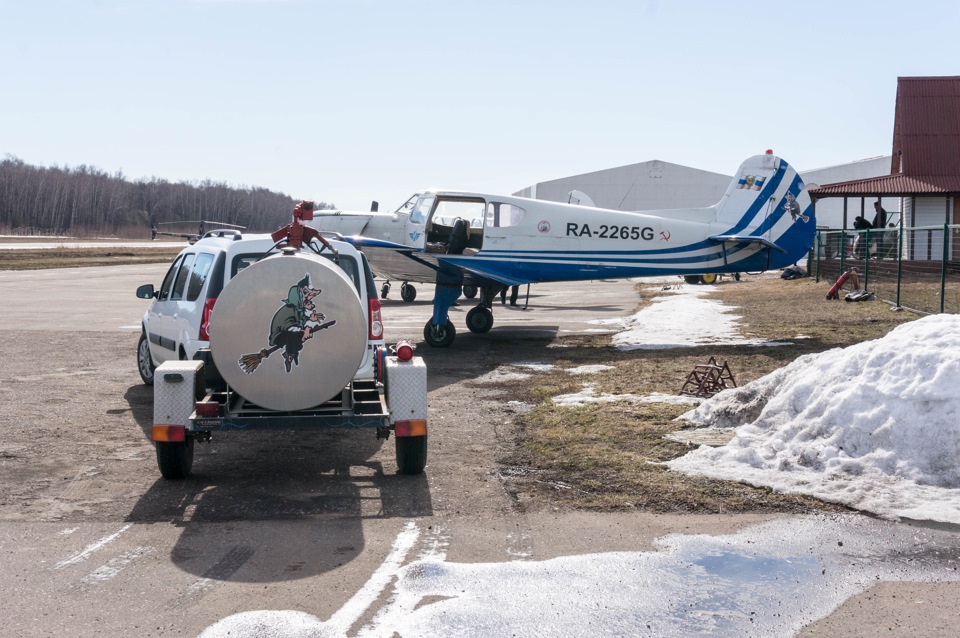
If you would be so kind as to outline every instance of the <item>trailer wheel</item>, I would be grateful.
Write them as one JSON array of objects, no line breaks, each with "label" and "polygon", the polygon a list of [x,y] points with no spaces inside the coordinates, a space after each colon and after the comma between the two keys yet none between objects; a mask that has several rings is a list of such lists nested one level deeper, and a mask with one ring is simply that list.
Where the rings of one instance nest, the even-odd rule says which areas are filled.
[{"label": "trailer wheel", "polygon": [[456,331],[453,323],[449,319],[445,325],[435,326],[432,325],[432,320],[428,320],[424,327],[423,335],[426,342],[433,347],[449,347],[453,342],[456,335]]},{"label": "trailer wheel", "polygon": [[144,331],[142,333],[137,348],[137,358],[138,370],[142,380],[147,385],[153,385],[154,381],[155,364],[153,363],[148,340]]},{"label": "trailer wheel", "polygon": [[425,466],[427,457],[427,435],[422,436],[400,437],[395,437],[396,453],[396,459],[399,473],[409,475],[421,474]]},{"label": "trailer wheel", "polygon": [[711,285],[717,282],[717,274],[705,274],[700,276],[700,281],[702,284]]},{"label": "trailer wheel", "polygon": [[184,442],[155,442],[158,465],[162,476],[166,479],[177,480],[186,478],[190,473],[192,468],[194,448],[194,437],[188,434]]},{"label": "trailer wheel", "polygon": [[405,283],[401,285],[401,297],[404,302],[412,302],[415,300],[417,292],[416,293],[416,288],[412,285]]},{"label": "trailer wheel", "polygon": [[463,294],[466,298],[472,299],[476,297],[478,290],[477,286],[469,284],[463,286],[462,290]]}]

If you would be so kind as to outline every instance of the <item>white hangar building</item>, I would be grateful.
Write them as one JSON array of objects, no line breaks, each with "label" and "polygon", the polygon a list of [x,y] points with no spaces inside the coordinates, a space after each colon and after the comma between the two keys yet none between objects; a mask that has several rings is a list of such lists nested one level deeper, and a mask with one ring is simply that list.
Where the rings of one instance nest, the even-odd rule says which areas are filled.
[{"label": "white hangar building", "polygon": [[558,202],[583,203],[589,205],[589,201],[570,201],[570,191],[579,191],[587,195],[596,207],[629,211],[712,206],[719,201],[733,177],[658,160],[644,162],[567,177],[539,183],[515,193],[515,196]]},{"label": "white hangar building", "polygon": [[[733,177],[658,160],[644,162],[541,182],[513,194],[518,196],[549,201],[590,204],[591,199],[595,207],[632,211],[703,207],[719,202]],[[882,156],[799,173],[809,186],[823,186],[834,183],[870,178],[888,174],[891,156]],[[841,228],[843,224],[843,200],[819,200],[816,206],[818,227]],[[899,200],[895,198],[883,198],[883,206],[889,212],[899,211]],[[848,210],[848,228],[855,216],[861,214],[858,203],[856,211]],[[872,220],[873,206],[863,215]],[[590,199],[582,200],[582,193]]]}]

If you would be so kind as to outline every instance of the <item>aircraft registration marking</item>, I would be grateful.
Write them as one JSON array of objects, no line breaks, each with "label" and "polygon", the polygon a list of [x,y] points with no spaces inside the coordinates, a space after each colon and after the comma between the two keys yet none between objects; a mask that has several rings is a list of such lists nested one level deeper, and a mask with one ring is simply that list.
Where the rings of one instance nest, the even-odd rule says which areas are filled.
[{"label": "aircraft registration marking", "polygon": [[631,240],[652,240],[654,236],[654,229],[650,227],[608,225],[602,224],[595,230],[591,229],[589,224],[579,224],[575,222],[568,222],[566,226],[566,236],[613,239]]}]

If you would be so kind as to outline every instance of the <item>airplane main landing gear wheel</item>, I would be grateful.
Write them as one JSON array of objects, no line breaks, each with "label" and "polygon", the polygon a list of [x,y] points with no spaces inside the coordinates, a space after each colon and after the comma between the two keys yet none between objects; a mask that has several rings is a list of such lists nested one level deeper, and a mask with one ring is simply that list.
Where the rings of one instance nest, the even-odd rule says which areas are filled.
[{"label": "airplane main landing gear wheel", "polygon": [[463,294],[466,298],[472,299],[476,297],[478,290],[477,286],[468,284],[463,286],[462,290]]},{"label": "airplane main landing gear wheel", "polygon": [[445,325],[434,326],[429,319],[424,328],[423,334],[426,342],[433,347],[447,347],[451,345],[455,339],[456,331],[453,323],[449,319]]},{"label": "airplane main landing gear wheel", "polygon": [[700,276],[700,283],[708,285],[716,284],[717,280],[717,274],[705,274]]},{"label": "airplane main landing gear wheel", "polygon": [[411,302],[415,300],[416,296],[416,290],[414,286],[407,283],[401,284],[401,297],[404,302]]},{"label": "airplane main landing gear wheel", "polygon": [[699,276],[697,275],[688,275],[684,276],[684,281],[688,284],[695,284],[699,283]]},{"label": "airplane main landing gear wheel", "polygon": [[484,306],[477,306],[467,312],[466,319],[466,324],[469,330],[476,334],[480,334],[488,332],[492,328],[494,321],[492,311]]}]

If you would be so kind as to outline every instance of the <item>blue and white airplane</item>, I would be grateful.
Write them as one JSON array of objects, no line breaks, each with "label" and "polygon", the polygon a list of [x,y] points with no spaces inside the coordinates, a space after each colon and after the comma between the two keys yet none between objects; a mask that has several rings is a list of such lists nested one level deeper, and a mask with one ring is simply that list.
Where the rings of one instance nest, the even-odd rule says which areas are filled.
[{"label": "blue and white airplane", "polygon": [[[516,197],[457,191],[429,191],[416,194],[399,210],[367,221],[361,234],[346,238],[366,252],[374,271],[401,281],[435,281],[438,285],[433,316],[424,329],[424,337],[431,346],[450,346],[456,332],[446,313],[457,296],[439,294],[441,288],[460,290],[457,283],[480,288],[480,303],[466,314],[467,328],[476,333],[487,332],[493,325],[492,300],[504,286],[543,282],[672,275],[695,275],[762,271],[790,266],[808,255],[816,230],[813,206],[801,178],[788,163],[769,152],[744,160],[719,203],[705,208],[626,212]],[[313,225],[324,230],[336,230],[329,222],[334,215],[318,212]]]}]

